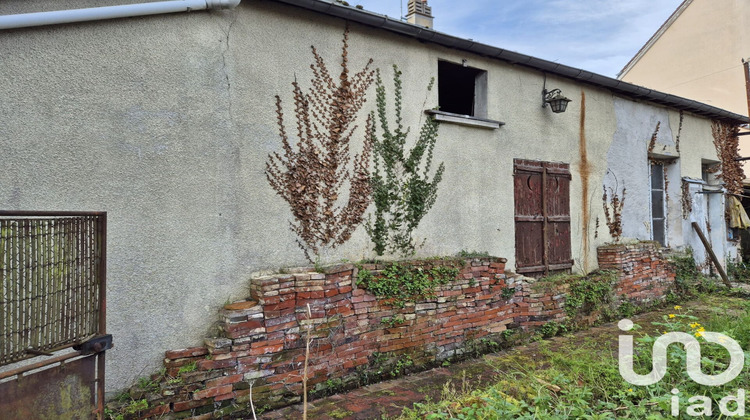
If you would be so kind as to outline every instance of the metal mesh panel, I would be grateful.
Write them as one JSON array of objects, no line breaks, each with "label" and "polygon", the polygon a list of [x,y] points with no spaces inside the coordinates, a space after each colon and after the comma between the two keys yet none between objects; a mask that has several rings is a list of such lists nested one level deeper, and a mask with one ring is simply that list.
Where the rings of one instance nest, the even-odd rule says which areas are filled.
[{"label": "metal mesh panel", "polygon": [[99,332],[99,319],[102,314],[100,298],[100,286],[103,279],[103,243],[106,239],[104,225],[106,216],[100,215],[62,216],[9,216],[0,214],[0,366],[84,342]]}]

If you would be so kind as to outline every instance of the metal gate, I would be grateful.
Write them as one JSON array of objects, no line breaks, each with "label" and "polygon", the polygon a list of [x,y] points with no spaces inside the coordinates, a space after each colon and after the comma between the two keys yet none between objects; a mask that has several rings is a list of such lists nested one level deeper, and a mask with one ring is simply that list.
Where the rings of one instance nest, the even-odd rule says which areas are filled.
[{"label": "metal gate", "polygon": [[2,419],[79,419],[102,418],[103,412],[105,363],[105,351],[111,347],[111,336],[106,334],[106,212],[24,212],[0,211],[0,410]]},{"label": "metal gate", "polygon": [[536,277],[548,274],[552,272],[569,270],[574,262],[571,258],[569,192],[571,176],[568,164],[514,159],[514,180],[516,272]]}]

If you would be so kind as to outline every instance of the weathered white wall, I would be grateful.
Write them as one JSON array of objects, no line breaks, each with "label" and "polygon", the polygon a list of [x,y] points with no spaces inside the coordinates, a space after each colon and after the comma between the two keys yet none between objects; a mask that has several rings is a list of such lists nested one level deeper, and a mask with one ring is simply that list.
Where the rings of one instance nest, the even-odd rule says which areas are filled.
[{"label": "weathered white wall", "polygon": [[[291,212],[269,186],[263,173],[268,154],[280,149],[273,96],[280,94],[292,132],[292,80],[309,87],[310,44],[316,46],[333,72],[338,69],[344,21],[268,2],[246,1],[236,11],[182,14],[2,32],[0,43],[0,164],[5,169],[0,182],[0,209],[99,210],[109,211],[108,327],[117,346],[108,353],[108,390],[121,389],[158,366],[164,350],[199,344],[215,319],[216,310],[226,301],[247,296],[247,281],[253,271],[306,264],[287,225]],[[675,111],[615,98],[606,91],[548,76],[547,89],[560,88],[572,101],[563,115],[541,108],[543,74],[443,47],[434,46],[354,24],[350,37],[349,61],[356,72],[371,56],[389,82],[393,63],[403,70],[405,123],[415,133],[424,108],[437,106],[437,89],[428,94],[425,86],[437,73],[437,60],[467,61],[471,66],[488,70],[488,117],[508,123],[503,128],[491,130],[442,124],[434,162],[445,161],[446,169],[433,210],[425,218],[416,235],[427,239],[419,254],[425,256],[454,254],[462,249],[484,251],[509,259],[508,268],[515,267],[512,164],[514,157],[571,163],[572,249],[577,271],[596,268],[596,246],[609,240],[602,211],[601,191],[609,161],[629,188],[626,209],[638,214],[627,222],[628,236],[644,238],[638,189],[644,179],[639,168],[647,168],[644,151],[656,120],[662,120],[660,142],[669,143],[675,131]],[[715,158],[714,150],[698,145],[711,139],[695,135],[710,132],[709,120],[687,116],[682,141],[696,143],[680,165],[700,177],[700,158]],[[327,262],[372,256],[369,240],[361,227],[349,243],[327,256]],[[93,1],[37,2],[0,2],[0,14],[92,5]],[[375,105],[372,87],[367,107]]]}]

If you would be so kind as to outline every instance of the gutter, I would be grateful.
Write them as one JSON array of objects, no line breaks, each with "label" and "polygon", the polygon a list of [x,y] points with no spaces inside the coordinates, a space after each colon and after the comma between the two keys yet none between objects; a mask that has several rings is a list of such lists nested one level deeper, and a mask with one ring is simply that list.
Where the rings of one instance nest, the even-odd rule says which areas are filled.
[{"label": "gutter", "polygon": [[90,8],[8,15],[0,16],[0,30],[11,29],[80,22],[132,17],[171,13],[186,12],[201,10],[228,9],[237,7],[241,0],[177,0],[125,5]]},{"label": "gutter", "polygon": [[446,34],[427,28],[407,23],[383,15],[338,4],[330,0],[275,0],[276,2],[290,5],[392,32],[422,41],[469,52],[483,56],[500,60],[511,64],[523,66],[583,83],[603,88],[630,98],[648,101],[714,119],[726,120],[741,124],[750,123],[748,117],[692,100],[665,93],[580,69],[553,62]]}]

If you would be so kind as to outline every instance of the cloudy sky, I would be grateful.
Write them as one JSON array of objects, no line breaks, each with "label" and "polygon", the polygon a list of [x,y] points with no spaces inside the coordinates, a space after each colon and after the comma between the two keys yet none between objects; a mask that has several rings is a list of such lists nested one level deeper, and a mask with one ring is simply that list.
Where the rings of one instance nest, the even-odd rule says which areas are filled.
[{"label": "cloudy sky", "polygon": [[[435,19],[435,29],[442,32],[579,68],[614,77],[680,4],[681,0],[446,0],[429,0]],[[405,15],[408,0],[348,0],[351,5],[360,4],[367,10],[397,18],[401,15],[402,2]]]}]

